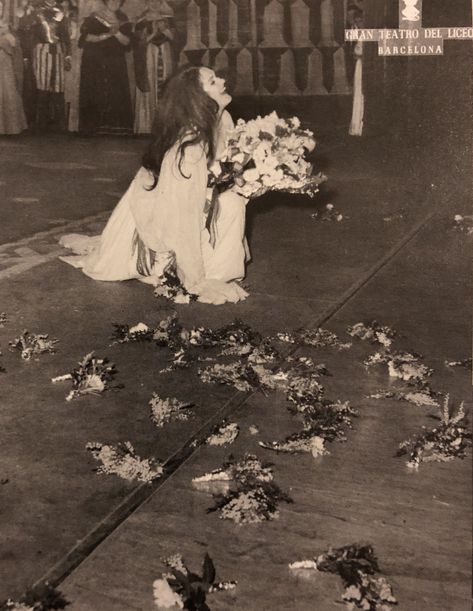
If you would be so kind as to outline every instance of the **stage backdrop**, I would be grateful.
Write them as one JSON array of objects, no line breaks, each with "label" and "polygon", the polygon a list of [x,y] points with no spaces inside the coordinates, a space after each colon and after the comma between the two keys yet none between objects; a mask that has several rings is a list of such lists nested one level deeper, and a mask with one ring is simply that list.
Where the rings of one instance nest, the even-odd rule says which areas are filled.
[{"label": "stage backdrop", "polygon": [[[235,95],[343,95],[352,93],[346,67],[346,49],[344,45],[345,16],[347,0],[168,0],[175,12],[177,34],[175,44],[177,62],[203,63],[225,72]],[[126,0],[123,9],[131,19],[144,10],[144,0]],[[94,7],[94,0],[79,0],[79,20],[83,19]],[[19,0],[6,0],[7,10],[11,21],[15,23],[15,6]]]}]

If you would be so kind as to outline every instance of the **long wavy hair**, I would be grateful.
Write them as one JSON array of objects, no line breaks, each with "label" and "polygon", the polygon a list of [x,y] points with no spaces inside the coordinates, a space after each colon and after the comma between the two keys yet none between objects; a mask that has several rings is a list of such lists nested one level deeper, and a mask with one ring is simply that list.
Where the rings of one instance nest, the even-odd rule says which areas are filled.
[{"label": "long wavy hair", "polygon": [[159,101],[158,111],[153,128],[153,137],[143,157],[142,165],[153,173],[155,179],[151,189],[155,189],[165,153],[177,142],[178,169],[185,178],[190,178],[182,172],[182,164],[186,148],[192,145],[201,144],[206,152],[209,163],[213,160],[215,152],[214,135],[219,109],[218,104],[203,90],[200,79],[200,66],[192,66],[188,65],[181,68],[168,79],[164,85],[162,96]]}]

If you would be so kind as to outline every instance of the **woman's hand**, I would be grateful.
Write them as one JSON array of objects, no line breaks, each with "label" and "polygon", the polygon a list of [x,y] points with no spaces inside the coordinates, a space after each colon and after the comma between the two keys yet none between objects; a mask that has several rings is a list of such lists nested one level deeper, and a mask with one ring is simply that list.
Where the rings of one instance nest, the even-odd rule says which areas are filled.
[{"label": "woman's hand", "polygon": [[235,282],[226,282],[219,280],[214,280],[210,279],[202,282],[193,291],[198,293],[198,301],[205,303],[216,305],[221,305],[227,302],[236,303],[245,299],[248,297],[248,293]]},{"label": "woman's hand", "polygon": [[128,45],[130,41],[129,37],[124,34],[119,30],[112,35],[118,40],[118,42],[124,46]]}]

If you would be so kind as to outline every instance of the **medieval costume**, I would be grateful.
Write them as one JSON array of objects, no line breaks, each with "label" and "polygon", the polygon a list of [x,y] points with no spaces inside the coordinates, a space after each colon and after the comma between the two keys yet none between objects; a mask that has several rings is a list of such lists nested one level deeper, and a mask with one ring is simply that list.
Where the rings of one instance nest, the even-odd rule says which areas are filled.
[{"label": "medieval costume", "polygon": [[33,67],[33,53],[35,42],[34,38],[35,34],[36,18],[36,14],[32,5],[26,0],[24,0],[17,11],[16,15],[18,19],[17,34],[20,42],[23,60],[23,79],[22,96],[24,109],[29,127],[34,124],[36,117],[36,82]]},{"label": "medieval costume", "polygon": [[14,58],[17,42],[8,25],[4,21],[0,20],[0,134],[10,135],[19,133],[26,129],[27,125],[14,68]]},{"label": "medieval costume", "polygon": [[173,10],[165,1],[150,0],[147,9],[139,18],[135,27],[133,45],[136,86],[135,107],[134,132],[140,134],[151,133],[158,105],[162,83],[173,72],[173,59],[171,43],[173,39]]},{"label": "medieval costume", "polygon": [[64,87],[65,83],[64,73],[65,67],[70,68],[70,44],[68,24],[61,7],[53,0],[45,0],[37,9],[36,14],[35,37],[36,43],[34,48],[33,65],[37,90],[37,101],[36,124],[39,129],[65,130],[65,123]]},{"label": "medieval costume", "polygon": [[69,33],[71,44],[71,70],[66,72],[65,77],[65,89],[64,94],[66,107],[67,127],[68,131],[77,132],[79,128],[79,93],[81,56],[82,52],[78,47],[79,33],[77,9],[73,6],[69,11],[68,17]]},{"label": "medieval costume", "polygon": [[80,77],[79,114],[79,132],[90,135],[99,134],[125,135],[132,133],[133,120],[130,90],[127,70],[126,53],[129,48],[132,25],[125,14],[119,10],[113,11],[105,3],[103,8],[87,17],[82,24],[78,47],[83,48]]}]

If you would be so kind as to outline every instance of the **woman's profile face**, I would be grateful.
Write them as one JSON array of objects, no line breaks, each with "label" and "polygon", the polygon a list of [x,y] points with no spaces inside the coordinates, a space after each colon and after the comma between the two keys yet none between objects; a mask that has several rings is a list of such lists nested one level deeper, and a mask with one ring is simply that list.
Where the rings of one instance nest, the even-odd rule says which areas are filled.
[{"label": "woman's profile face", "polygon": [[211,68],[202,67],[200,70],[200,81],[203,89],[208,96],[215,101],[216,101],[220,109],[224,109],[230,102],[232,98],[226,91],[225,86],[225,80],[216,76],[215,72]]}]

